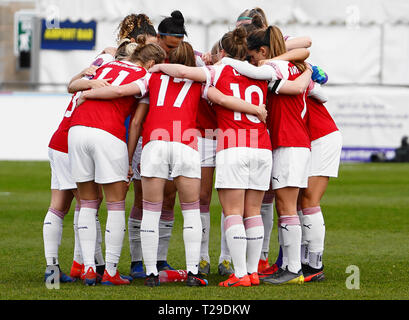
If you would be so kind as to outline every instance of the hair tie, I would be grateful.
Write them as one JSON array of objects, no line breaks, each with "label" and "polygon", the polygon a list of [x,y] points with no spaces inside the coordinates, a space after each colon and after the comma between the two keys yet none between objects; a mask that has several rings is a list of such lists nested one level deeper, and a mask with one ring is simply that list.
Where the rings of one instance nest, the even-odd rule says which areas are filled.
[{"label": "hair tie", "polygon": [[240,17],[238,17],[237,21],[244,20],[252,20],[252,17],[244,16]]},{"label": "hair tie", "polygon": [[170,33],[168,33],[158,32],[159,35],[164,36],[170,36],[182,38],[184,37],[184,34]]}]

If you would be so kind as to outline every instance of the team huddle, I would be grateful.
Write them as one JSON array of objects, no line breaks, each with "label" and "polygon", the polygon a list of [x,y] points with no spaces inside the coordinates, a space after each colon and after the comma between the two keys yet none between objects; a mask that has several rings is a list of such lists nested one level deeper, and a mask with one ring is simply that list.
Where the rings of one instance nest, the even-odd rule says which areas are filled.
[{"label": "team huddle", "polygon": [[[227,278],[217,285],[224,287],[255,286],[261,284],[296,284],[325,280],[322,258],[324,250],[325,226],[320,203],[331,177],[337,177],[343,138],[324,104],[328,100],[320,87],[329,79],[322,69],[306,61],[309,56],[310,37],[284,37],[278,27],[269,25],[262,8],[244,10],[237,19],[235,29],[224,34],[208,53],[198,53],[184,38],[187,34],[182,13],[175,11],[159,23],[157,32],[145,14],[130,14],[119,25],[118,47],[105,49],[87,68],[71,79],[67,90],[73,94],[62,121],[49,142],[49,157],[51,169],[51,202],[44,221],[43,233],[46,264],[45,281],[58,269],[60,282],[72,282],[79,279],[87,285],[129,285],[133,279],[144,278],[146,287],[160,286],[161,272],[175,270],[168,263],[168,249],[173,227],[175,200],[178,194],[182,214],[187,286],[207,286],[210,269],[210,207],[212,192],[216,188],[221,206],[220,251],[217,272]],[[76,203],[74,214],[74,255],[70,276],[60,270],[58,256],[64,219],[75,197]],[[119,275],[118,267],[126,231],[128,231],[131,258],[130,275]],[[270,239],[274,218],[274,203],[278,218],[278,238],[280,250],[274,263],[269,263]],[[97,213],[104,198],[106,204],[105,257],[102,251],[102,232]],[[125,201],[131,182],[134,190],[134,203],[126,223]]]}]

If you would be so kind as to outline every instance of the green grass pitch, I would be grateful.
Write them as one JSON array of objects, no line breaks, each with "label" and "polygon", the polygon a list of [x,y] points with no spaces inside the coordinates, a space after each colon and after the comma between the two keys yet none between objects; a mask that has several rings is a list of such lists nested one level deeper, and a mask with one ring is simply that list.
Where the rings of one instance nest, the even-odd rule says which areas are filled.
[{"label": "green grass pitch", "polygon": [[[146,288],[141,280],[135,281],[128,287],[85,287],[82,283],[61,284],[59,291],[47,289],[43,281],[45,266],[42,235],[42,224],[50,201],[50,171],[48,162],[0,162],[0,300],[107,300],[280,300],[318,299],[323,300],[407,300],[409,296],[408,290],[409,232],[409,164],[341,164],[339,179],[331,180],[322,204],[326,226],[326,238],[324,259],[326,282],[276,286],[263,284],[257,287],[245,288],[221,288],[216,285],[224,278],[217,275],[217,266],[220,244],[220,214],[221,208],[215,192],[211,207],[211,271],[208,288],[187,288],[184,283],[166,283],[156,288]],[[184,251],[182,235],[182,216],[177,202],[175,224],[169,250],[168,260],[171,266],[184,269]],[[74,238],[73,223],[73,206],[65,218],[63,236],[60,248],[60,263],[62,270],[68,273],[72,262]],[[130,264],[129,245],[126,234],[119,267],[121,273],[128,274]],[[352,265],[359,268],[359,288],[347,289],[348,277],[357,273],[347,273],[347,268]],[[278,248],[276,222],[271,237],[270,260],[275,260]],[[104,230],[106,220],[106,208],[104,203],[100,211],[100,219]],[[126,203],[128,216],[133,200],[133,193],[130,189]],[[356,277],[354,284],[358,284]]]}]

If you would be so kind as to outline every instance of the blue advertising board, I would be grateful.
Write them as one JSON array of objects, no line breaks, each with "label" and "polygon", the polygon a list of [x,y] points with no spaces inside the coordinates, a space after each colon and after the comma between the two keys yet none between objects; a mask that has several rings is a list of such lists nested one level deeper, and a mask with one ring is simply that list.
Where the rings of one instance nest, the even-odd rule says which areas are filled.
[{"label": "blue advertising board", "polygon": [[41,49],[58,50],[94,50],[96,41],[96,21],[84,22],[80,21],[74,22],[67,20],[59,22],[58,28],[54,27],[48,29],[46,19],[43,19],[41,25]]}]

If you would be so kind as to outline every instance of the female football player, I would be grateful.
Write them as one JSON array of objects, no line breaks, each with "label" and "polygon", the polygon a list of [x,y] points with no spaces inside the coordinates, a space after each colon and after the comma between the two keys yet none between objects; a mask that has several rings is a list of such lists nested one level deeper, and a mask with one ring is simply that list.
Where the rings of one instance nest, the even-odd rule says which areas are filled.
[{"label": "female football player", "polygon": [[[283,249],[283,266],[271,276],[264,278],[265,281],[276,284],[281,283],[299,283],[303,282],[300,258],[301,232],[300,222],[297,213],[297,201],[299,189],[307,187],[310,156],[310,143],[308,131],[306,124],[306,106],[305,102],[306,92],[311,76],[311,70],[305,64],[277,61],[270,65],[265,65],[259,68],[248,65],[222,61],[230,64],[242,74],[260,79],[275,80],[270,82],[269,88],[270,94],[267,99],[269,110],[270,120],[268,124],[273,150],[272,184],[276,200],[276,208],[279,218],[279,231],[280,243]],[[280,30],[276,26],[271,26],[266,29],[255,31],[247,37],[249,52],[252,62],[256,64],[261,60],[273,58],[286,52],[285,42]],[[280,94],[281,89],[286,80],[297,80],[297,86],[292,87],[294,95]],[[283,79],[277,81],[277,74]],[[254,72],[247,72],[249,68]]]},{"label": "female football player", "polygon": [[324,250],[325,228],[325,224],[320,202],[327,188],[330,177],[337,177],[339,167],[342,144],[342,136],[330,114],[323,103],[327,100],[320,94],[315,94],[320,85],[312,82],[310,89],[310,94],[307,99],[308,117],[307,125],[309,129],[311,141],[311,167],[308,180],[308,187],[300,190],[299,201],[299,213],[302,224],[302,243],[301,250],[302,268],[305,282],[314,281],[321,281],[325,279],[323,271],[322,255]]},{"label": "female football player", "polygon": [[[141,170],[145,208],[142,222],[141,231],[148,230],[152,232],[142,232],[142,244],[144,255],[144,260],[148,276],[146,284],[153,286],[158,284],[156,264],[157,232],[157,211],[162,205],[163,194],[157,190],[162,190],[169,174],[169,168],[178,188],[185,224],[192,226],[184,228],[187,265],[189,274],[188,285],[204,285],[205,282],[198,273],[198,264],[200,256],[201,227],[199,203],[200,183],[200,160],[197,147],[196,114],[201,93],[196,92],[198,83],[168,76],[161,73],[154,73],[143,82],[115,88],[110,87],[105,90],[93,90],[83,93],[84,97],[100,98],[110,98],[144,92],[145,88],[149,88],[150,110],[145,123],[143,135],[144,147],[141,160]],[[236,109],[259,115],[263,108],[257,107],[235,97],[222,95],[214,88],[205,88],[210,99],[219,104],[230,105]],[[195,66],[194,55],[190,45],[183,42],[176,50],[170,52],[169,61],[174,62],[182,62],[189,66]],[[137,134],[132,130],[129,137],[129,152],[131,155],[135,147]],[[179,138],[185,136],[186,141],[175,141],[178,137],[175,127],[180,126]],[[176,144],[164,144],[162,140],[176,142]],[[177,149],[169,149],[166,145],[175,145]],[[203,71],[210,79],[210,75],[204,67]],[[172,157],[165,155],[171,151]],[[166,115],[158,117],[157,113]],[[187,108],[191,108],[191,112],[187,112]]]},{"label": "female football player", "polygon": [[[128,165],[128,155],[125,137],[126,135],[125,120],[132,112],[140,127],[147,108],[138,107],[135,112],[134,107],[136,101],[134,97],[102,101],[88,100],[83,103],[79,99],[78,104],[82,103],[81,108],[76,109],[72,116],[68,138],[69,156],[72,176],[76,182],[81,202],[81,207],[78,222],[79,233],[85,268],[84,282],[89,285],[95,285],[96,281],[94,256],[95,228],[95,218],[98,191],[97,184],[102,184],[106,198],[108,213],[105,236],[106,250],[106,268],[101,283],[109,285],[129,284],[129,280],[120,276],[117,270],[117,265],[119,261],[125,229],[125,199],[127,188],[128,172],[133,171]],[[109,63],[98,69],[96,79],[110,79],[111,86],[117,86],[131,82],[145,76],[146,68],[164,60],[165,54],[162,48],[155,44],[145,44],[146,38],[144,37],[127,61],[116,61]]]},{"label": "female football player", "polygon": [[[70,208],[74,196],[77,202],[74,213],[74,234],[75,234],[73,263],[71,269],[70,276],[65,275],[60,269],[60,282],[71,282],[76,279],[80,278],[83,271],[83,263],[80,244],[78,236],[77,222],[79,213],[80,203],[78,196],[77,187],[70,173],[68,155],[68,132],[72,113],[75,107],[79,94],[74,94],[66,110],[62,121],[50,140],[48,152],[51,170],[51,199],[50,206],[44,220],[43,232],[44,248],[47,265],[45,276],[45,281],[51,274],[52,265],[59,267],[58,254],[58,250],[62,234],[63,220]],[[113,60],[113,56],[106,54],[100,54],[90,66],[77,75],[72,78],[70,85],[77,79],[86,78],[86,82],[82,88],[83,90],[110,85],[106,80],[96,79],[91,80],[95,72],[98,67]],[[102,241],[100,223],[96,215],[97,240],[95,246],[95,257],[98,276],[102,278],[105,266],[101,245]],[[69,86],[67,90],[71,93],[77,92]],[[100,194],[100,200],[102,200],[102,194]]]},{"label": "female football player", "polygon": [[[173,269],[167,262],[167,257],[169,244],[174,223],[174,209],[176,194],[176,189],[171,177],[169,177],[169,181],[167,181],[164,192],[164,199],[162,208],[162,212],[159,224],[159,238],[157,267],[159,271]],[[157,43],[165,50],[167,62],[170,50],[177,47],[187,33],[185,29],[184,18],[180,11],[174,10],[170,16],[165,18],[159,23],[156,38]],[[137,240],[132,242],[138,250],[137,259],[132,256],[131,276],[136,277],[144,277],[145,273],[143,272],[141,244],[139,231],[142,218],[142,198],[140,198],[138,209],[132,211],[131,215],[136,217],[136,221],[130,226],[129,231],[133,226],[132,237],[134,233]],[[133,161],[133,167],[135,174],[134,178],[139,187],[141,191],[140,161],[142,149],[142,138],[140,140]]]},{"label": "female football player", "polygon": [[[216,184],[225,217],[224,227],[227,242],[234,266],[234,273],[225,281],[221,282],[219,286],[250,286],[259,284],[257,269],[263,238],[263,226],[260,214],[260,208],[264,193],[269,188],[270,176],[264,173],[271,171],[271,145],[265,124],[248,114],[228,110],[216,104],[215,108],[218,126],[216,164]],[[237,73],[233,68],[223,65],[217,65],[210,68],[212,76],[212,84],[226,95],[244,98],[246,101],[261,105],[265,102],[267,91],[267,83],[263,81],[252,80]],[[220,41],[222,56],[226,55],[243,61],[247,57],[246,32],[242,27],[231,32],[226,33]],[[155,66],[154,70],[158,69],[175,77],[190,78],[197,81],[203,81],[207,80],[205,69],[161,64]]]},{"label": "female football player", "polygon": [[[134,175],[132,178],[134,189],[134,203],[128,219],[128,232],[131,258],[130,275],[133,278],[144,278],[146,275],[143,267],[141,242],[140,233],[140,226],[142,219],[142,189],[140,171],[140,160],[142,149],[142,137],[138,140],[138,145],[134,154],[132,164]],[[169,182],[165,191],[165,199],[161,217],[159,231],[160,237],[158,248],[158,270],[174,269],[167,264],[167,253],[174,221],[174,215],[173,210],[175,198],[175,192],[173,183]],[[130,39],[134,43],[139,35],[145,35],[147,43],[158,43],[158,35],[150,19],[144,14],[130,14],[119,25],[118,39]],[[163,32],[170,28],[175,28],[175,23],[172,18],[165,18],[160,25]],[[163,44],[161,48],[165,49]]]},{"label": "female football player", "polygon": [[[209,242],[210,232],[210,207],[213,189],[214,175],[216,163],[217,136],[215,133],[217,129],[217,120],[215,110],[207,100],[203,98],[200,101],[200,105],[197,116],[197,128],[201,134],[198,137],[198,149],[201,156],[201,177],[200,200],[200,207],[202,226],[202,237],[200,257],[199,270],[202,274],[210,274],[210,268]],[[225,238],[224,226],[224,215],[221,211],[221,234],[220,253],[218,267],[218,273],[223,276],[229,275],[234,272],[231,265],[231,258]],[[209,54],[209,58],[212,59],[211,64],[217,63],[221,58],[219,41],[217,41],[212,48]]]}]

